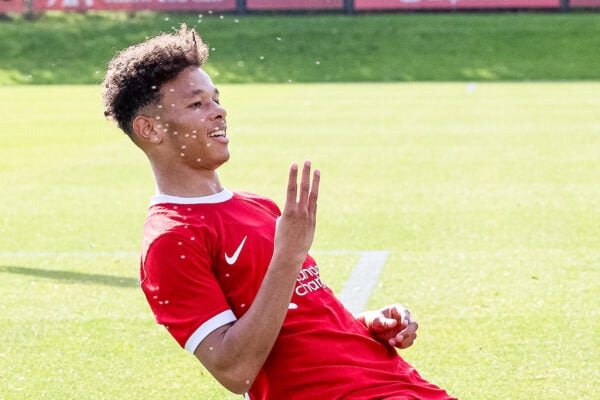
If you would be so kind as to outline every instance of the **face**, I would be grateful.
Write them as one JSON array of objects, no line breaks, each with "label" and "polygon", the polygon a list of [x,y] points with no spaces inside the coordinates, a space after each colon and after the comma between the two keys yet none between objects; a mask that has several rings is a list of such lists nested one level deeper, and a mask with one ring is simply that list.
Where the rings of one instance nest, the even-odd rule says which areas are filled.
[{"label": "face", "polygon": [[229,159],[228,143],[226,119],[226,111],[219,103],[219,93],[206,72],[196,67],[189,67],[181,72],[176,78],[163,84],[161,88],[161,101],[155,111],[156,115],[156,121],[155,128],[159,130],[170,155],[175,157],[187,166],[195,169],[214,170]]}]

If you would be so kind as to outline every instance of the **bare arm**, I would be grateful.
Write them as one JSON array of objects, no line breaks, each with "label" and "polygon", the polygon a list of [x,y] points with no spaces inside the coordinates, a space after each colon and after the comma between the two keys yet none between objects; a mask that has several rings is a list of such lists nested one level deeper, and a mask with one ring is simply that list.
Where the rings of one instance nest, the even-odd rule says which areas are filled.
[{"label": "bare arm", "polygon": [[286,201],[282,214],[276,229],[273,256],[260,288],[254,301],[246,313],[236,322],[220,327],[207,336],[196,349],[195,355],[219,382],[228,389],[236,393],[244,393],[249,389],[269,354],[278,335],[286,315],[298,274],[314,238],[316,218],[317,199],[320,176],[319,171],[315,170],[311,181],[310,162],[304,162],[298,188],[298,166],[294,163],[290,168]]}]

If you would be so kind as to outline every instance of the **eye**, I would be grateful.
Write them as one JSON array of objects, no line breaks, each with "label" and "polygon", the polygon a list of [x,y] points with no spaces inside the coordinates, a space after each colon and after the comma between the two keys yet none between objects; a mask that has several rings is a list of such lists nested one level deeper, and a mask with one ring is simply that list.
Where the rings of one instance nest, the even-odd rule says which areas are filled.
[{"label": "eye", "polygon": [[196,108],[198,108],[202,106],[202,103],[199,101],[195,102],[191,105],[191,107]]}]

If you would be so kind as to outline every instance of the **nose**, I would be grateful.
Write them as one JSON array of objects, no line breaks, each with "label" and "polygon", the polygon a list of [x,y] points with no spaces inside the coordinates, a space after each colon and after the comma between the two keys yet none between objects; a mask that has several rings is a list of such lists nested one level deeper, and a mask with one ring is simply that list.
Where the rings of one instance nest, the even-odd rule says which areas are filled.
[{"label": "nose", "polygon": [[221,119],[225,119],[227,114],[227,113],[226,109],[219,104],[215,102],[213,102],[214,105],[214,109],[212,113],[212,118],[216,120]]}]

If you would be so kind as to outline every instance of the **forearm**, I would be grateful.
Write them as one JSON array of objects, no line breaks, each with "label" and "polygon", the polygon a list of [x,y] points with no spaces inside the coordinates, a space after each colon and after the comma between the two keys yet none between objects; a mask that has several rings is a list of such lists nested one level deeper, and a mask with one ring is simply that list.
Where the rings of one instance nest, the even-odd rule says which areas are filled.
[{"label": "forearm", "polygon": [[[238,321],[222,330],[216,337],[210,337],[210,343],[201,344],[196,354],[213,375],[229,390],[240,393],[247,391],[265,362],[276,340],[288,310],[289,303],[292,296],[297,276],[302,262],[292,261],[287,257],[274,254],[273,258],[254,301],[247,311]],[[202,350],[202,355],[198,354]]]},{"label": "forearm", "polygon": [[303,166],[301,179],[298,186],[298,166],[294,163],[290,168],[286,201],[281,217],[276,224],[273,256],[256,297],[246,313],[236,322],[217,329],[207,336],[196,349],[196,356],[223,385],[233,392],[241,393],[248,390],[270,353],[279,333],[287,312],[299,272],[314,238],[319,180],[319,172],[315,171],[310,183],[310,162],[306,161]]}]

